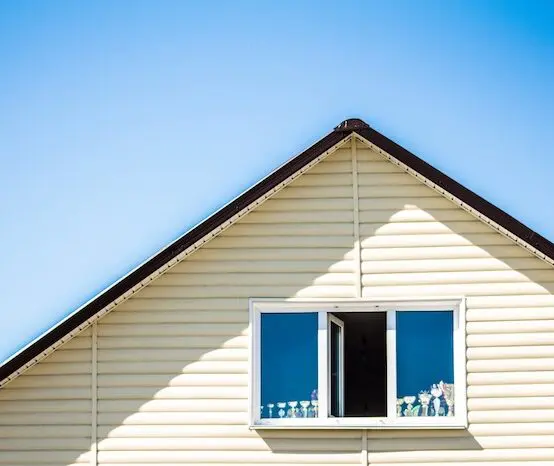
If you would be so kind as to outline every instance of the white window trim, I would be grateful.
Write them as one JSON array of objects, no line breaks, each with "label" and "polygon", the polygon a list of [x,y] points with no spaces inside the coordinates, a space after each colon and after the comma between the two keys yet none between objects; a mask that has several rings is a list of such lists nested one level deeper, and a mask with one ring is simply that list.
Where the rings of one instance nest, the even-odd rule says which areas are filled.
[{"label": "white window trim", "polygon": [[[398,300],[386,298],[380,299],[295,299],[251,298],[249,304],[250,321],[249,328],[250,347],[249,370],[249,426],[254,429],[327,429],[331,428],[420,429],[467,429],[467,401],[465,323],[465,298],[459,297],[419,298]],[[429,311],[446,309],[454,311],[454,333],[453,337],[454,353],[455,415],[451,417],[396,417],[396,341],[396,333],[394,313],[388,312],[386,333],[387,347],[387,385],[394,388],[387,390],[387,417],[377,418],[341,418],[325,417],[328,410],[328,353],[319,348],[327,348],[328,328],[328,313],[345,312]],[[261,388],[260,333],[261,314],[265,312],[278,313],[296,312],[318,312],[318,374],[319,396],[319,417],[304,419],[260,419],[259,412]]]}]

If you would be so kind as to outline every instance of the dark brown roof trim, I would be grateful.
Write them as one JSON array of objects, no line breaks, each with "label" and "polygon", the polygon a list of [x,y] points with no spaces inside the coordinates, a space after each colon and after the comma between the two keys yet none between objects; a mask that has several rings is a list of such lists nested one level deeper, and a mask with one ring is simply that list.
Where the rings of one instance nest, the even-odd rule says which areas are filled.
[{"label": "dark brown roof trim", "polygon": [[62,322],[4,364],[0,369],[0,382],[43,353],[51,346],[85,322],[179,254],[292,175],[353,132],[355,132],[479,212],[554,260],[554,244],[490,203],[444,174],[375,130],[360,119],[350,119],[344,121],[329,134],[302,153],[289,161],[274,172],[164,249],[154,257],[100,295],[80,310]]},{"label": "dark brown roof trim", "polygon": [[554,261],[554,244],[510,215],[424,161],[415,155],[370,127],[366,127],[355,131],[361,136],[409,167],[454,196],[472,208],[508,231]]}]

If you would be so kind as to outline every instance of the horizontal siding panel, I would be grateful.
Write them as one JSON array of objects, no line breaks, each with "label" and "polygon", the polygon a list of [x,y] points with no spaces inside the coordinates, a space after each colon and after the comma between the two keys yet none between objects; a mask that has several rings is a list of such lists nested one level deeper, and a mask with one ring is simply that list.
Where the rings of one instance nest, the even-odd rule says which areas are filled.
[{"label": "horizontal siding panel", "polygon": [[86,387],[47,388],[41,387],[25,387],[9,388],[14,385],[11,384],[0,390],[0,401],[11,400],[42,400],[46,401],[51,400],[88,400],[91,396],[90,386]]},{"label": "horizontal siding panel", "polygon": [[[528,460],[520,461],[492,461],[488,460],[480,461],[473,461],[449,461],[448,464],[452,464],[454,466],[552,466],[551,462],[547,461],[526,461]],[[408,463],[404,461],[400,463],[399,462],[387,463],[379,463],[380,465],[385,466],[414,466],[422,464],[421,462],[412,462]],[[431,464],[437,464],[435,463],[428,463]]]},{"label": "horizontal siding panel", "polygon": [[519,332],[524,333],[554,332],[554,320],[523,320],[519,321],[514,321],[479,322],[467,322],[467,333],[470,334],[515,333]]},{"label": "horizontal siding panel", "polygon": [[[400,273],[376,274],[367,274],[363,276],[363,285],[405,285],[428,284],[444,284],[467,283],[521,283],[530,282],[529,278],[519,272],[508,270],[503,271],[469,271],[447,272],[422,272]],[[544,282],[544,286],[554,286],[554,282]]]},{"label": "horizontal siding panel", "polygon": [[[342,173],[350,174],[352,171],[352,166],[351,161],[340,160],[334,161],[328,159],[323,162],[317,165],[310,169],[306,174],[314,175],[327,174],[344,174]],[[293,182],[288,188],[284,190],[279,193],[280,194],[285,192],[293,187],[295,182]]]},{"label": "horizontal siding panel", "polygon": [[91,441],[90,436],[81,438],[74,437],[62,438],[35,438],[31,437],[27,438],[0,438],[0,458],[4,455],[5,452],[16,450],[24,451],[41,450],[54,451],[58,450],[65,451],[72,451],[87,452],[90,448]]},{"label": "horizontal siding panel", "polygon": [[350,186],[313,187],[296,187],[291,185],[286,189],[276,195],[276,199],[304,199],[308,198],[321,199],[339,199],[343,198],[352,199],[352,187]]},{"label": "horizontal siding panel", "polygon": [[381,209],[372,210],[364,210],[360,211],[360,222],[369,224],[379,222],[389,223],[416,222],[447,222],[451,221],[456,222],[464,221],[475,222],[476,220],[466,212],[458,209],[445,209],[433,211],[432,213],[418,209],[404,209],[397,211],[389,211]]},{"label": "horizontal siding panel", "polygon": [[99,451],[184,451],[197,451],[216,452],[220,451],[237,452],[243,451],[248,452],[258,451],[263,452],[277,451],[286,449],[288,453],[301,452],[326,452],[349,451],[354,452],[359,451],[360,439],[335,439],[331,442],[321,439],[299,438],[294,440],[288,439],[271,439],[269,444],[258,438],[251,437],[245,438],[202,438],[196,437],[191,439],[183,438],[113,438],[104,440],[99,443]]},{"label": "horizontal siding panel", "polygon": [[167,387],[162,388],[145,386],[109,387],[99,387],[98,392],[99,399],[108,400],[140,400],[144,402],[160,399],[160,400],[173,399],[181,400],[186,399],[238,399],[247,397],[247,392],[244,386],[199,385],[197,386],[189,386]]},{"label": "horizontal siding panel", "polygon": [[72,465],[88,463],[91,456],[89,452],[84,453],[79,449],[73,450],[68,448],[62,451],[57,450],[15,451],[3,452],[0,456],[0,464],[9,465],[39,465],[43,466],[58,465],[69,466],[68,462]]},{"label": "horizontal siding panel", "polygon": [[60,375],[83,374],[90,374],[92,366],[91,362],[60,362],[42,361],[42,363],[36,365],[33,369],[33,375]]},{"label": "horizontal siding panel", "polygon": [[202,261],[206,260],[211,261],[215,260],[228,261],[267,261],[278,260],[283,261],[292,260],[296,260],[300,262],[306,260],[308,261],[313,260],[321,261],[326,260],[336,262],[344,260],[350,260],[354,258],[354,251],[337,250],[336,248],[307,248],[275,248],[253,249],[229,249],[225,250],[217,249],[204,249],[199,251],[191,256],[189,260],[196,261]]},{"label": "horizontal siding panel", "polygon": [[[56,353],[62,351],[72,351],[75,349],[91,349],[91,340],[90,336],[82,336],[80,335],[69,340],[61,345],[56,351],[57,352],[48,357],[55,357]],[[88,330],[83,330],[86,331]]]},{"label": "horizontal siding panel", "polygon": [[532,358],[554,358],[554,345],[547,346],[521,346],[481,347],[467,348],[467,356],[470,361],[481,360],[494,360],[501,364],[503,359]]},{"label": "horizontal siding panel", "polygon": [[49,412],[19,413],[15,415],[12,413],[0,413],[0,426],[4,426],[11,425],[15,426],[32,425],[55,426],[65,426],[80,425],[91,426],[91,416],[90,411],[87,413],[78,413],[74,412],[70,413],[60,412],[53,414]]},{"label": "horizontal siding panel", "polygon": [[323,453],[313,454],[282,452],[284,453],[247,451],[143,451],[131,452],[101,451],[98,456],[100,463],[126,463],[130,464],[135,463],[145,464],[188,463],[195,464],[199,463],[242,464],[288,464],[292,463],[303,464],[359,464],[359,453]]},{"label": "horizontal siding panel", "polygon": [[180,412],[189,413],[208,412],[212,411],[219,412],[242,412],[246,413],[248,410],[248,401],[245,397],[244,399],[207,399],[177,400],[173,399],[165,400],[151,400],[137,406],[137,400],[99,400],[98,408],[100,412],[107,413],[128,413],[132,412],[165,413],[175,413]]},{"label": "horizontal siding panel", "polygon": [[116,337],[119,335],[125,335],[126,337],[137,336],[193,336],[227,336],[231,337],[241,335],[247,335],[247,329],[242,323],[238,324],[224,323],[194,323],[172,324],[141,324],[135,323],[133,324],[104,324],[98,327],[98,334],[100,337],[107,336]]},{"label": "horizontal siding panel", "polygon": [[484,398],[507,397],[535,397],[550,396],[554,391],[554,384],[542,383],[535,384],[529,383],[522,383],[524,384],[482,385],[473,385],[468,387],[467,392],[469,398]]},{"label": "horizontal siding panel", "polygon": [[53,413],[90,413],[91,407],[91,400],[44,400],[38,399],[40,400],[23,400],[19,401],[15,400],[4,401],[0,401],[0,413]]},{"label": "horizontal siding panel", "polygon": [[20,377],[10,383],[10,388],[14,389],[19,388],[49,388],[58,387],[62,388],[71,387],[90,387],[91,383],[91,379],[90,375],[84,375],[80,374],[76,375],[35,375],[25,374],[25,377]]},{"label": "horizontal siding panel", "polygon": [[103,320],[106,324],[160,324],[171,323],[175,324],[190,323],[203,323],[210,322],[235,324],[239,323],[248,325],[248,309],[246,306],[242,311],[236,310],[209,310],[197,311],[187,310],[184,312],[180,312],[173,310],[153,310],[149,311],[137,310],[112,313]]},{"label": "horizontal siding panel", "polygon": [[293,187],[316,187],[339,186],[343,186],[352,187],[352,173],[315,173],[307,172],[306,174],[293,182],[290,186]]},{"label": "horizontal siding panel", "polygon": [[120,413],[111,413],[99,412],[98,417],[99,426],[107,424],[112,425],[188,425],[245,425],[248,421],[248,417],[246,413],[240,412],[217,412],[211,411],[209,412],[183,413],[179,412],[175,413],[138,413],[134,412],[123,419]]},{"label": "horizontal siding panel", "polygon": [[130,363],[134,362],[138,363],[157,362],[165,361],[170,363],[179,362],[226,361],[243,361],[248,360],[248,350],[241,348],[231,348],[207,350],[203,348],[196,349],[190,348],[188,345],[183,348],[175,349],[157,349],[155,348],[146,350],[140,349],[100,349],[98,352],[98,358],[99,364],[122,363]]},{"label": "horizontal siding panel", "polygon": [[509,308],[534,307],[550,307],[554,306],[554,295],[547,295],[523,296],[482,296],[476,297],[472,296],[467,298],[468,305],[469,309],[474,308]]},{"label": "horizontal siding panel", "polygon": [[185,347],[192,348],[205,348],[209,349],[226,348],[248,348],[248,336],[243,336],[233,337],[231,338],[207,336],[199,337],[186,336],[186,345],[184,337],[164,338],[166,337],[136,337],[119,336],[117,337],[99,337],[99,348],[105,349],[126,348],[130,349],[137,348],[141,348],[145,349],[154,348],[162,349],[167,348],[181,348]]},{"label": "horizontal siding panel", "polygon": [[168,374],[120,374],[116,375],[108,374],[98,374],[98,387],[111,387],[148,386],[152,387],[177,386],[194,386],[217,385],[240,386],[246,387],[248,383],[248,378],[247,374],[241,374],[225,373],[224,372],[217,374],[183,374],[177,375],[172,373]]},{"label": "horizontal siding panel", "polygon": [[306,211],[311,212],[316,211],[339,210],[352,211],[353,207],[353,202],[352,198],[346,199],[297,199],[293,200],[272,198],[264,203],[259,209],[260,211],[267,212],[279,211],[280,212],[289,212]]},{"label": "horizontal siding panel", "polygon": [[397,246],[378,248],[379,247],[372,248],[364,247],[361,252],[363,260],[397,260],[430,259],[486,258],[492,256],[505,259],[513,257],[520,257],[527,256],[526,251],[508,246],[489,246],[486,250],[471,246],[458,246],[446,247],[438,246],[432,247],[427,247],[423,245],[419,247],[413,247],[410,243],[409,247]]},{"label": "horizontal siding panel", "polygon": [[239,248],[250,249],[261,248],[291,248],[297,250],[303,248],[353,248],[353,236],[349,235],[338,236],[324,235],[323,234],[310,236],[262,236],[256,237],[248,236],[244,237],[240,236],[222,236],[206,244],[205,249],[226,249]]},{"label": "horizontal siding panel", "polygon": [[[142,299],[139,294],[118,306],[117,311],[119,313],[126,311],[133,312],[137,310],[150,311],[212,311],[243,310],[248,309],[248,297],[234,299],[216,298],[207,297],[201,298],[192,298],[173,299],[169,298],[157,299]],[[113,313],[104,318],[103,322],[112,317]]]},{"label": "horizontal siding panel", "polygon": [[459,450],[421,451],[413,451],[383,452],[369,453],[368,458],[371,464],[384,464],[405,463],[409,464],[434,463],[443,463],[472,462],[481,461],[485,464],[490,461],[524,461],[535,460],[554,461],[554,448],[517,449],[511,448],[501,449],[483,450],[476,441],[475,443],[474,450]]},{"label": "horizontal siding panel", "polygon": [[[554,281],[554,272],[551,270],[535,270],[539,264],[537,260],[530,258],[510,259],[510,265],[497,259],[484,257],[483,258],[457,259],[406,260],[372,261],[364,261],[362,265],[362,272],[367,273],[397,273],[420,272],[467,272],[490,271],[509,271],[528,277],[527,273],[534,274],[544,273],[549,281]],[[477,316],[472,320],[479,320],[475,310],[471,310],[471,315]],[[498,317],[493,315],[491,320],[496,320]],[[519,272],[514,271],[513,268],[517,268]],[[530,311],[532,308],[523,308]],[[505,311],[505,309],[500,309],[499,311]],[[542,263],[546,267],[546,263]],[[552,310],[554,316],[554,308]]]},{"label": "horizontal siding panel", "polygon": [[121,374],[125,373],[138,374],[217,374],[222,372],[232,374],[248,374],[248,362],[246,358],[244,361],[230,361],[226,360],[220,361],[181,361],[180,365],[177,361],[160,361],[146,362],[142,361],[108,362],[101,362],[98,366],[99,373],[106,374]]},{"label": "horizontal siding panel", "polygon": [[[506,436],[484,437],[475,438],[468,436],[456,438],[444,437],[434,437],[409,439],[411,438],[402,439],[402,444],[401,449],[405,451],[425,451],[429,452],[438,450],[454,452],[463,450],[467,451],[483,449],[502,449],[515,448],[519,449],[532,448],[549,448],[554,447],[554,436],[546,435],[541,436]],[[373,440],[370,444],[370,452],[395,452],[399,450],[398,439],[379,439]]]},{"label": "horizontal siding panel", "polygon": [[395,173],[368,173],[362,170],[358,175],[358,183],[360,187],[364,187],[369,193],[369,188],[376,186],[384,186],[388,187],[392,185],[405,186],[414,185],[421,186],[421,182],[415,178],[403,172]]},{"label": "horizontal siding panel", "polygon": [[84,438],[88,438],[90,448],[91,425],[78,425],[56,426],[55,430],[51,426],[37,425],[24,425],[22,426],[0,426],[0,439],[32,439],[33,441],[36,439],[55,439],[59,438],[63,439]]},{"label": "horizontal siding panel", "polygon": [[538,320],[554,320],[554,307],[540,307],[536,308],[530,307],[523,307],[525,308],[472,309],[467,309],[466,320],[469,322],[486,322],[509,321]]},{"label": "horizontal siding panel", "polygon": [[312,223],[351,223],[353,220],[353,212],[344,210],[335,211],[328,209],[327,211],[301,212],[253,212],[246,216],[238,223],[234,226],[253,224],[300,224],[304,225]]},{"label": "horizontal siding panel", "polygon": [[58,349],[53,353],[49,356],[43,360],[41,364],[53,362],[51,363],[80,362],[85,363],[90,362],[91,358],[91,348],[80,348],[62,349],[63,347]]},{"label": "horizontal siding panel", "polygon": [[357,166],[359,174],[364,173],[405,173],[403,170],[387,161],[383,160],[377,160],[371,161],[362,159],[366,158],[362,155],[360,155],[360,151],[358,151],[358,162]]},{"label": "horizontal siding panel", "polygon": [[538,396],[534,397],[513,397],[491,398],[470,398],[468,401],[468,409],[473,412],[478,411],[505,410],[550,409],[554,409],[554,396],[547,396],[543,397]]},{"label": "horizontal siding panel", "polygon": [[467,368],[469,372],[499,372],[522,371],[530,371],[543,370],[545,371],[554,370],[554,358],[528,359],[507,359],[497,360],[499,359],[486,360],[468,361]]},{"label": "horizontal siding panel", "polygon": [[369,198],[359,199],[359,206],[360,212],[371,210],[384,210],[396,212],[403,210],[428,210],[430,214],[434,216],[436,211],[444,209],[451,210],[458,207],[449,200],[440,196],[432,197],[413,198],[409,197],[379,198]]},{"label": "horizontal siding panel", "polygon": [[[177,273],[196,274],[219,273],[281,273],[285,272],[304,273],[316,272],[319,273],[351,273],[354,268],[354,262],[351,260],[304,260],[260,260],[238,261],[233,262],[229,261],[221,262],[214,261],[190,262],[188,268],[184,269],[175,267],[174,271]],[[335,251],[335,256],[341,255]],[[349,250],[346,254],[352,254]]]},{"label": "horizontal siding panel", "polygon": [[303,283],[296,286],[206,286],[176,287],[166,287],[162,286],[156,287],[151,286],[142,290],[141,296],[151,298],[162,298],[166,296],[170,298],[201,297],[201,296],[224,297],[232,298],[237,297],[312,297],[328,298],[354,297],[355,290],[353,286],[303,286]]},{"label": "horizontal siding panel", "polygon": [[529,346],[554,345],[554,333],[519,333],[515,334],[482,334],[468,335],[466,340],[469,347],[483,347],[506,346]]},{"label": "horizontal siding panel", "polygon": [[440,197],[440,195],[424,185],[420,185],[402,184],[404,185],[386,186],[359,186],[359,196],[361,199],[366,198],[392,198],[399,197],[403,198],[407,197],[422,198]]},{"label": "horizontal siding panel", "polygon": [[457,284],[450,284],[398,286],[364,286],[363,291],[363,297],[388,296],[419,296],[424,296],[485,295],[525,295],[547,294],[550,292],[539,284],[533,283],[459,283]]},{"label": "horizontal siding panel", "polygon": [[[261,438],[259,433],[245,425],[209,425],[138,425],[104,426],[99,429],[98,433],[101,437],[116,438],[138,438],[142,437],[163,438],[195,438],[199,437],[226,438]],[[318,430],[305,430],[283,429],[285,430],[264,431],[263,438],[269,441],[274,438],[289,438],[300,437],[304,439],[349,439],[361,442],[361,432],[351,429],[322,431]]]},{"label": "horizontal siding panel", "polygon": [[277,224],[237,224],[226,232],[226,236],[276,236],[280,235],[299,236],[303,235],[308,236],[318,235],[323,233],[333,235],[349,235],[353,236],[353,225],[347,222],[341,223],[303,223],[293,224],[289,223]]},{"label": "horizontal siding panel", "polygon": [[[514,254],[513,250],[516,250],[508,239],[491,233],[480,233],[461,235],[451,232],[442,232],[430,234],[400,234],[396,235],[388,234],[383,234],[376,235],[372,235],[366,238],[362,238],[361,242],[363,249],[374,249],[426,247],[463,246],[471,247],[476,255],[472,257],[481,258],[492,259],[491,254],[496,251],[499,252],[504,251],[509,254]],[[403,250],[407,255],[398,259],[403,260],[408,260],[412,258],[409,254],[410,250]],[[504,248],[497,248],[491,251],[490,246],[504,246]],[[439,256],[438,259],[449,259],[448,255],[444,256]],[[525,258],[528,258],[528,254],[524,254]],[[500,261],[497,258],[492,260]],[[483,249],[486,245],[487,249]]]},{"label": "horizontal siding panel", "polygon": [[533,372],[499,372],[477,373],[468,373],[468,385],[488,385],[511,384],[522,384],[526,383],[530,384],[537,383],[554,383],[554,371],[537,371]]},{"label": "horizontal siding panel", "polygon": [[489,436],[504,435],[508,436],[513,435],[554,435],[554,423],[542,422],[535,423],[509,423],[499,424],[495,423],[491,424],[475,424],[469,426],[469,433],[478,436]]},{"label": "horizontal siding panel", "polygon": [[207,276],[203,274],[178,274],[174,273],[165,275],[151,284],[151,286],[185,286],[208,285],[213,286],[218,285],[229,286],[233,285],[244,286],[250,285],[263,286],[291,286],[300,284],[305,286],[314,285],[354,285],[354,277],[352,273],[325,273],[321,275],[311,273],[298,273],[290,272],[288,273],[246,273],[222,274],[214,273]]},{"label": "horizontal siding panel", "polygon": [[550,409],[526,410],[515,410],[511,409],[506,411],[499,410],[485,411],[470,411],[468,414],[469,423],[510,423],[514,422],[521,423],[550,422],[554,422],[554,410]]},{"label": "horizontal siding panel", "polygon": [[486,233],[490,232],[490,227],[481,223],[474,221],[462,221],[445,223],[431,222],[414,222],[374,223],[360,223],[360,234],[364,236],[381,235],[409,235],[413,234],[417,235],[436,234],[450,234],[454,233],[459,235],[466,233]]}]

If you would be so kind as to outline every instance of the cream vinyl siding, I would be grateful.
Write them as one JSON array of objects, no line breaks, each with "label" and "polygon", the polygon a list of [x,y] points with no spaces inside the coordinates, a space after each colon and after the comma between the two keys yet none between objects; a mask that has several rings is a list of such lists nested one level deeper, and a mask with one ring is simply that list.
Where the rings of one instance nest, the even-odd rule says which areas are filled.
[{"label": "cream vinyl siding", "polygon": [[30,465],[43,466],[58,465],[90,465],[91,431],[91,407],[92,403],[91,382],[91,330],[87,329],[53,353],[41,362],[0,390],[0,465]]},{"label": "cream vinyl siding", "polygon": [[360,464],[361,431],[328,432],[299,431],[277,431],[258,433],[248,429],[248,298],[253,297],[354,297],[353,202],[351,150],[347,148],[338,151],[160,278],[100,322],[98,326],[99,441],[98,460],[100,465],[134,464]]},{"label": "cream vinyl siding", "polygon": [[[81,462],[109,466],[200,464],[282,464],[295,465],[346,464],[492,466],[547,466],[554,462],[554,269],[495,231],[358,141],[354,152],[347,144],[102,319],[97,326],[97,364],[93,366],[90,329],[0,391],[0,464],[68,465]],[[467,296],[468,430],[248,430],[248,301],[250,297],[352,298],[359,296],[406,298],[429,296]],[[91,373],[97,374],[97,456],[91,448],[92,430]]]}]

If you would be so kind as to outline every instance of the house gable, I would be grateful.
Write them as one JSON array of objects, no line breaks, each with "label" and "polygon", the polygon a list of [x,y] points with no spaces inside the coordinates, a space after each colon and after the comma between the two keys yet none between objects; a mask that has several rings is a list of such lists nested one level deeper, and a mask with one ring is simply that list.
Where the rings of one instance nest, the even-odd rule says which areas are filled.
[{"label": "house gable", "polygon": [[257,184],[124,277],[3,363],[0,367],[0,388],[65,343],[156,278],[166,270],[196,250],[212,238],[311,167],[321,161],[354,136],[373,150],[440,193],[542,259],[554,265],[554,244],[488,202],[373,129],[360,119],[350,119],[343,122],[333,131],[304,152],[290,160]]},{"label": "house gable", "polygon": [[[92,327],[0,390],[0,414],[6,436],[0,461],[9,464],[129,464],[228,463],[359,464],[362,450],[370,463],[402,464],[436,462],[504,461],[508,458],[554,460],[552,429],[537,438],[534,423],[554,420],[543,404],[554,381],[551,368],[554,318],[553,268],[371,148],[362,138],[344,141],[342,146],[253,210],[129,298]],[[388,432],[342,431],[289,431],[258,433],[248,430],[248,300],[253,297],[323,299],[391,297],[402,298],[429,296],[467,296],[469,431]],[[291,329],[289,337],[294,338],[302,329]]]}]

